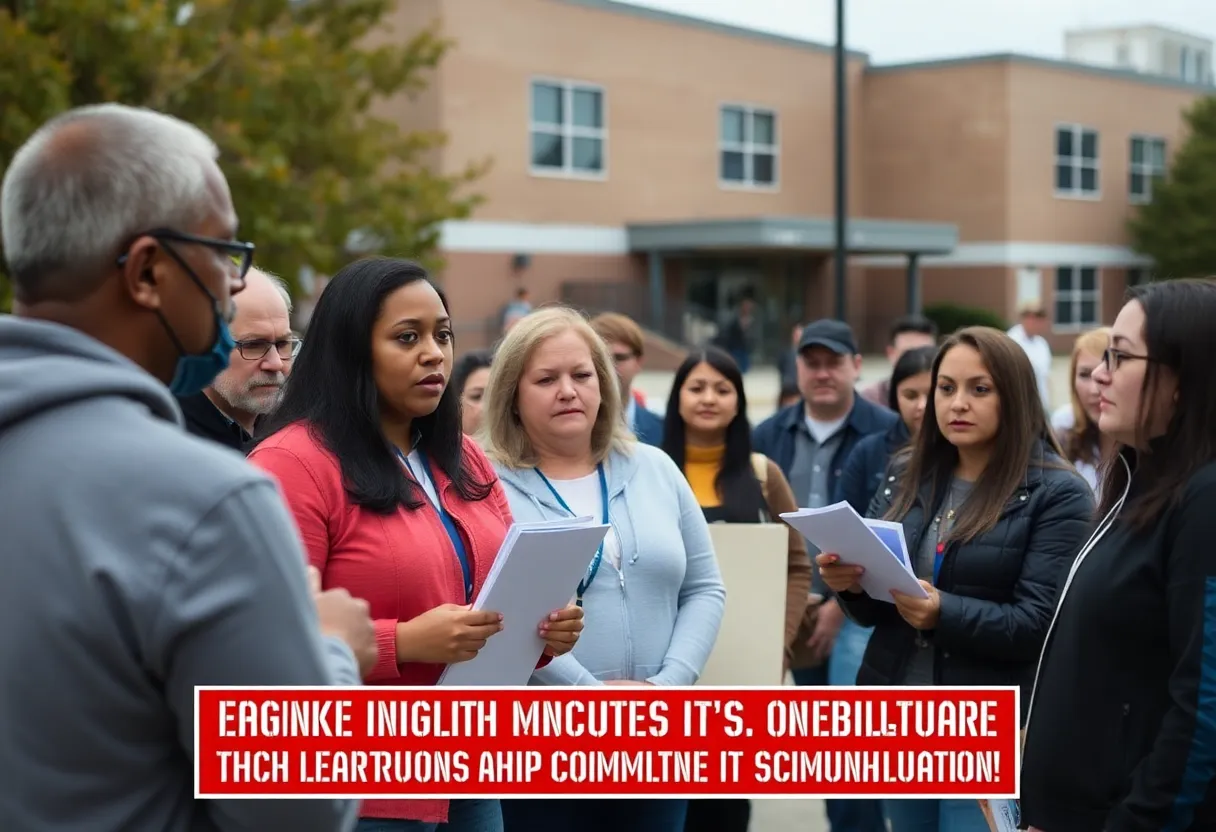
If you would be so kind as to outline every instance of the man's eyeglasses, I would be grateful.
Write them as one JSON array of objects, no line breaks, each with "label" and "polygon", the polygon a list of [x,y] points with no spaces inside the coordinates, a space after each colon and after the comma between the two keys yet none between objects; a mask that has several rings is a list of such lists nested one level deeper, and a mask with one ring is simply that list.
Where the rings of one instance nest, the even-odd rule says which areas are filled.
[{"label": "man's eyeglasses", "polygon": [[1124,361],[1135,360],[1152,361],[1153,359],[1147,356],[1137,355],[1126,353],[1113,348],[1107,348],[1103,353],[1102,358],[1103,364],[1108,373],[1117,370]]},{"label": "man's eyeglasses", "polygon": [[[195,235],[166,228],[161,228],[145,232],[137,236],[149,236],[161,241],[171,241],[202,245],[225,254],[231,262],[243,287],[246,276],[252,266],[256,245],[250,242],[243,242]],[[170,254],[180,262],[180,258],[171,247],[165,247]],[[118,265],[123,265],[128,257],[125,253],[118,258]]]},{"label": "man's eyeglasses", "polygon": [[237,341],[236,346],[242,358],[248,360],[262,360],[273,346],[282,360],[288,360],[294,358],[298,353],[302,345],[302,339],[292,336],[272,342],[263,339]]}]

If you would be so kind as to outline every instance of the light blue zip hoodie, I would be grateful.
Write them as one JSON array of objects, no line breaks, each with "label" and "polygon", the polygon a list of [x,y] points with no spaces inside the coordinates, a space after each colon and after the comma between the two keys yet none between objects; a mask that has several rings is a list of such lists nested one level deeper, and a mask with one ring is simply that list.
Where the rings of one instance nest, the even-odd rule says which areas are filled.
[{"label": "light blue zip hoodie", "polygon": [[[584,594],[585,629],[573,650],[533,674],[534,685],[599,685],[612,680],[646,681],[656,685],[683,686],[697,682],[717,637],[725,605],[725,591],[706,522],[691,488],[671,459],[658,448],[636,443],[628,453],[613,451],[606,462],[611,530],[621,545],[621,570],[604,560],[594,581]],[[531,522],[568,517],[534,469],[515,470],[496,466],[516,522]]]}]

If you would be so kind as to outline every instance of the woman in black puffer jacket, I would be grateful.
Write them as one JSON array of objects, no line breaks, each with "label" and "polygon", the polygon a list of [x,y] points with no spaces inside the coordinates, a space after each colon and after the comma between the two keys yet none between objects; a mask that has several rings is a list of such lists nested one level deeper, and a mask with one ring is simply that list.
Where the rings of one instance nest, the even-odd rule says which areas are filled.
[{"label": "woman in black puffer jacket", "polygon": [[[1090,529],[1094,508],[1091,488],[1062,455],[1045,419],[1029,360],[1018,345],[998,330],[973,326],[946,339],[932,367],[932,389],[919,437],[892,467],[896,480],[877,492],[868,515],[902,522],[912,565],[929,597],[923,599],[896,594],[893,603],[869,597],[861,590],[847,552],[820,554],[816,561],[851,621],[874,628],[857,681],[859,685],[1020,686],[1024,720],[1037,662],[1063,578]],[[885,804],[893,832],[938,828],[958,832],[987,832],[988,827],[976,800],[890,800]]]}]

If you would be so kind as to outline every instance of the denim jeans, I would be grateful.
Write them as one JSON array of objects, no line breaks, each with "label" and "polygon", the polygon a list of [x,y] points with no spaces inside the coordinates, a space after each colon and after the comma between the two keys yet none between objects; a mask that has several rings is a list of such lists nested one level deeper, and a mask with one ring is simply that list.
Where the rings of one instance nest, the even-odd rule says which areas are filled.
[{"label": "denim jeans", "polygon": [[456,799],[449,802],[448,821],[441,823],[403,819],[360,818],[354,832],[503,832],[503,821],[499,799]]},{"label": "denim jeans", "polygon": [[899,799],[884,801],[884,807],[891,824],[891,832],[989,832],[989,827],[977,799]]},{"label": "denim jeans", "polygon": [[657,799],[649,800],[623,799],[551,800],[503,799],[502,804],[505,832],[632,832],[683,832],[688,800]]},{"label": "denim jeans", "polygon": [[827,668],[828,684],[835,686],[856,686],[857,677],[873,628],[865,628],[846,618],[843,623],[833,647],[833,651],[829,659]]},{"label": "denim jeans", "polygon": [[[857,673],[868,642],[871,630],[858,626],[846,618],[838,635],[828,662],[817,667],[791,671],[797,686],[851,686],[855,684]],[[831,832],[887,832],[880,799],[825,799],[826,811]]]}]

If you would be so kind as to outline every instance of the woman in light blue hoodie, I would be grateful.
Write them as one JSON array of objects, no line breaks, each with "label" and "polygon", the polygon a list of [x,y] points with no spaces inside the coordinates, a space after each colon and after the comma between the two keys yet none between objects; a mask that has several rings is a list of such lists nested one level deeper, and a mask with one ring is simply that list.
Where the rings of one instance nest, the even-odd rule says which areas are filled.
[{"label": "woman in light blue hoodie", "polygon": [[[623,422],[618,384],[609,351],[580,314],[565,307],[538,310],[516,324],[497,348],[483,409],[483,442],[504,486],[516,523],[585,515],[610,523],[612,528],[574,595],[585,611],[585,629],[577,647],[535,674],[534,683],[551,685],[692,685],[697,681],[716,639],[725,606],[725,593],[705,518],[686,479],[665,452],[633,441]],[[502,802],[506,832],[579,829],[583,832],[629,829],[633,832],[679,832],[683,826],[685,800],[513,801]]]}]

